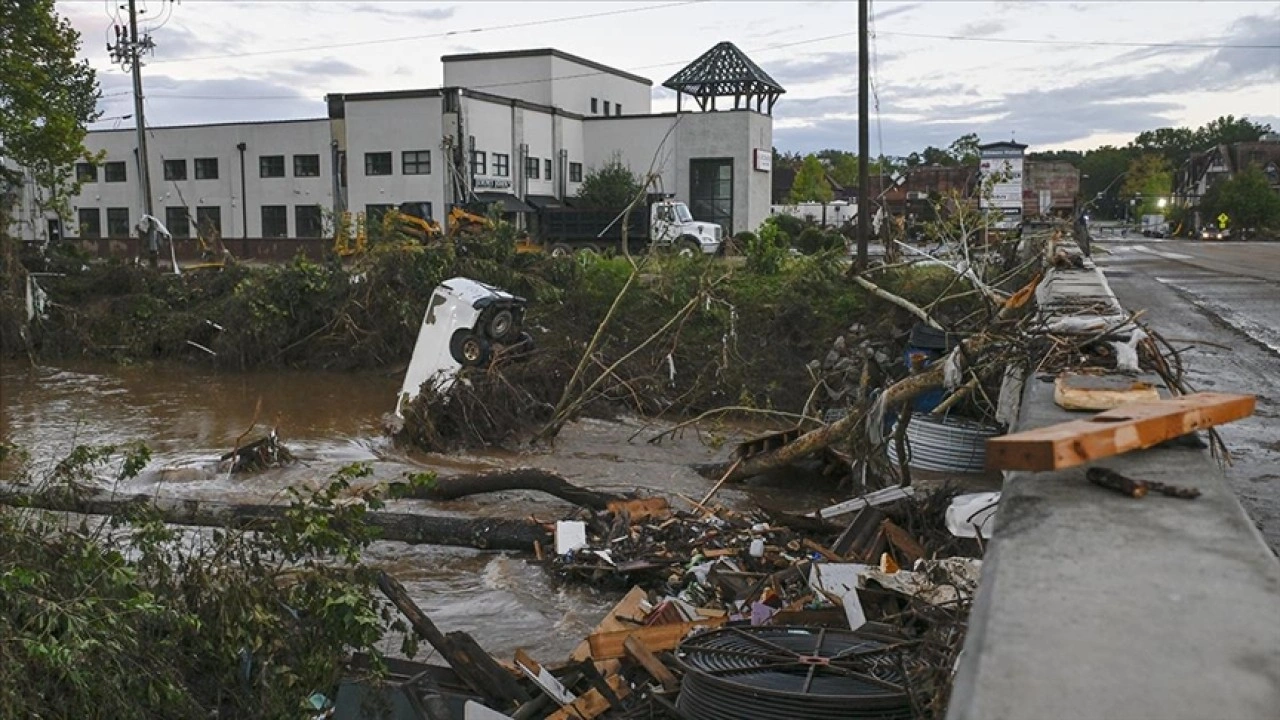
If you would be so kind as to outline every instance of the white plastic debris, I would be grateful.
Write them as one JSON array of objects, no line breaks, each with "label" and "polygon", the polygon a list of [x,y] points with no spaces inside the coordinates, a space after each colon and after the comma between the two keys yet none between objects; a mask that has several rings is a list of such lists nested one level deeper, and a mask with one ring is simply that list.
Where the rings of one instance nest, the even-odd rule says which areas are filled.
[{"label": "white plastic debris", "polygon": [[862,575],[862,587],[867,587],[870,582],[883,588],[919,598],[931,604],[938,605],[952,604],[963,598],[972,598],[977,588],[981,572],[982,561],[978,559],[958,557],[937,560],[920,560],[914,572],[901,571],[894,573],[886,573],[877,568],[873,568]]},{"label": "white plastic debris", "polygon": [[564,555],[587,546],[586,523],[581,521],[558,521],[556,525],[555,536],[556,555]]},{"label": "white plastic debris", "polygon": [[945,519],[948,529],[954,536],[964,538],[975,538],[980,534],[986,540],[994,535],[994,518],[1001,495],[1000,491],[955,496],[951,502],[945,514]]},{"label": "white plastic debris", "polygon": [[1139,360],[1137,350],[1138,343],[1147,338],[1146,333],[1138,329],[1133,331],[1128,342],[1114,342],[1110,343],[1116,352],[1117,369],[1126,372],[1139,372]]},{"label": "white plastic debris", "polygon": [[958,345],[947,357],[944,363],[943,369],[944,377],[944,385],[947,390],[954,390],[961,385],[963,374],[961,349]]}]

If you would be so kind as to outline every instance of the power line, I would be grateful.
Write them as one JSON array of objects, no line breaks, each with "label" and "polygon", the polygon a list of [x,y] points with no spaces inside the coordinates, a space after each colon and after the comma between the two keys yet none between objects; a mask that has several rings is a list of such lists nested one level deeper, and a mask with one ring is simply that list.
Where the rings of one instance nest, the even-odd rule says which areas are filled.
[{"label": "power line", "polygon": [[901,37],[976,42],[1014,44],[1084,46],[1093,47],[1159,48],[1182,49],[1229,49],[1252,50],[1280,50],[1280,45],[1252,44],[1194,43],[1179,43],[1173,42],[1161,43],[1119,41],[1101,41],[982,37],[955,35],[946,35],[889,31],[878,31],[881,35]]},{"label": "power line", "polygon": [[364,40],[313,46],[254,51],[239,53],[152,61],[156,63],[181,63],[211,60],[218,60],[336,49],[439,38],[501,30],[531,27],[570,21],[636,13],[695,4],[706,0],[683,0],[685,1],[623,9],[498,25],[446,31],[428,34]]}]

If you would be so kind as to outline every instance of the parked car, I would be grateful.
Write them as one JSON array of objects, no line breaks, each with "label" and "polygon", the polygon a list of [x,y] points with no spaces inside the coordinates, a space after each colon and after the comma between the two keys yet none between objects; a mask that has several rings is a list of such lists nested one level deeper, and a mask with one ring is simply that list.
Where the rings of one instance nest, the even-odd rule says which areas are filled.
[{"label": "parked car", "polygon": [[1201,240],[1213,241],[1218,240],[1225,240],[1230,239],[1231,233],[1230,228],[1222,229],[1211,226],[1207,226],[1200,231],[1199,238]]}]

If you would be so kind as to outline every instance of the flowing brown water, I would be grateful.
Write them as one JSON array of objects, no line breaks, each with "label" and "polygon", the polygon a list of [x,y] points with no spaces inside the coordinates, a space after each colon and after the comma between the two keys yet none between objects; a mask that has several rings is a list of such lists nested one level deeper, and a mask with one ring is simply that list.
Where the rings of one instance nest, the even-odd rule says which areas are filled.
[{"label": "flowing brown water", "polygon": [[[87,365],[31,368],[9,360],[0,372],[0,439],[19,444],[46,466],[80,444],[117,444],[141,439],[153,450],[153,462],[122,491],[159,492],[170,496],[258,502],[270,501],[291,485],[318,486],[336,469],[353,462],[367,462],[375,472],[371,482],[399,478],[405,471],[457,472],[530,465],[561,473],[575,483],[598,489],[663,494],[679,507],[678,494],[700,499],[712,483],[690,470],[690,464],[723,459],[728,449],[715,443],[704,444],[691,429],[656,446],[645,441],[668,425],[648,426],[633,418],[616,422],[588,420],[568,425],[553,449],[443,456],[403,452],[382,436],[382,417],[390,409],[401,378],[384,375],[284,371],[228,374],[184,366],[130,367]],[[443,630],[465,630],[496,655],[508,658],[516,647],[525,647],[549,663],[566,657],[618,598],[582,587],[556,587],[540,568],[517,556],[387,542],[374,544],[366,558],[392,571]],[[218,470],[217,461],[256,420],[255,438],[273,425],[301,462],[291,467],[233,479]],[[433,512],[555,519],[571,512],[569,504],[541,495],[513,491],[430,505]],[[796,491],[792,485],[723,489],[717,499],[731,505],[761,504],[790,510],[809,509],[831,498],[822,491]],[[416,501],[399,501],[396,510],[424,506]]]}]

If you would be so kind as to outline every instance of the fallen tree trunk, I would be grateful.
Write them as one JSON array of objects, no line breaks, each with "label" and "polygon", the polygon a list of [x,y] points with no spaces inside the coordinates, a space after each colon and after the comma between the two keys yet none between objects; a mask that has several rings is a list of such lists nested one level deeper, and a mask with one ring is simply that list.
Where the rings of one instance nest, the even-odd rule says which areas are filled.
[{"label": "fallen tree trunk", "polygon": [[601,511],[608,509],[609,503],[628,500],[625,496],[591,490],[574,485],[555,473],[535,468],[520,468],[507,471],[440,477],[433,483],[415,486],[396,482],[390,486],[397,497],[437,501],[446,501],[479,494],[517,490],[530,490],[548,494],[579,506]]},{"label": "fallen tree trunk", "polygon": [[[283,518],[288,506],[272,504],[242,504],[213,500],[154,497],[150,495],[116,495],[94,490],[75,492],[35,492],[9,485],[0,487],[0,504],[88,515],[119,515],[142,510],[153,510],[166,524],[266,531]],[[544,525],[527,520],[456,517],[397,512],[372,511],[365,514],[364,522],[380,531],[380,539],[412,543],[474,548],[484,550],[511,550],[532,552],[536,543],[549,548],[554,538]]]}]

